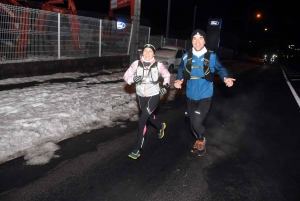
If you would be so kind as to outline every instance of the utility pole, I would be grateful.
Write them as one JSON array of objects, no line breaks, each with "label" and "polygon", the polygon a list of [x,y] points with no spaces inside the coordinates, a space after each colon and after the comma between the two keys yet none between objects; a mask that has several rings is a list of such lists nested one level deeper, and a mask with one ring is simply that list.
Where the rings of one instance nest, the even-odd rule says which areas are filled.
[{"label": "utility pole", "polygon": [[169,26],[170,14],[170,10],[171,0],[168,0],[168,4],[167,19],[167,24],[166,35],[166,39],[168,39],[169,35]]},{"label": "utility pole", "polygon": [[193,26],[193,30],[192,31],[196,30],[195,29],[195,25],[196,15],[196,7],[198,6],[195,6],[194,11],[194,15]]},{"label": "utility pole", "polygon": [[138,44],[139,34],[140,20],[140,16],[141,0],[131,0],[134,1],[134,14],[135,15],[131,16],[132,22],[132,33],[131,48],[130,59],[130,63],[131,63],[136,60],[139,59],[138,50]]},{"label": "utility pole", "polygon": [[248,39],[247,40],[248,36],[249,22],[249,14],[247,11],[247,15],[246,28],[245,36],[243,50],[243,58],[245,56],[246,52],[246,47],[248,43],[247,41]]},{"label": "utility pole", "polygon": [[192,31],[196,30],[195,29],[196,15],[197,8],[196,4],[196,0],[194,0],[195,7],[194,12],[194,17],[193,26],[193,30]]}]

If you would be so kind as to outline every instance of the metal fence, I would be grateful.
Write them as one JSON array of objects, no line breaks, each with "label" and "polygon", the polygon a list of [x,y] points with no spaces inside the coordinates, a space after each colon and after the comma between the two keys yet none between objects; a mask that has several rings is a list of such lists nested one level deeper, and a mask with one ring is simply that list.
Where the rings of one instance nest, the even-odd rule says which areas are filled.
[{"label": "metal fence", "polygon": [[168,38],[164,38],[163,36],[150,36],[149,42],[155,46],[155,47],[159,47],[167,45],[171,45],[180,46],[188,50],[191,48],[192,48],[192,42],[189,40],[184,40]]},{"label": "metal fence", "polygon": [[[113,20],[105,20],[75,15],[55,13],[42,10],[4,4],[0,4],[0,63],[19,62],[41,60],[52,60],[68,58],[77,58],[96,57],[116,55],[128,55],[132,36],[137,33],[131,33],[131,24],[125,24],[126,26],[118,30],[118,22]],[[191,48],[191,41],[187,41],[174,39],[166,39],[161,36],[150,36],[151,27],[140,26],[138,44],[141,49],[145,43],[151,43],[156,47],[167,45],[176,45],[181,46],[187,49]]]}]

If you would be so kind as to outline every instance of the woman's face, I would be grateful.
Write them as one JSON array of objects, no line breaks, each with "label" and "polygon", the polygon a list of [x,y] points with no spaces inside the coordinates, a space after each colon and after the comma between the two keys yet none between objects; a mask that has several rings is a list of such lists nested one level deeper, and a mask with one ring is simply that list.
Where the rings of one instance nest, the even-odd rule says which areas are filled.
[{"label": "woman's face", "polygon": [[143,56],[146,61],[147,61],[151,60],[154,56],[154,53],[152,49],[150,48],[145,48],[143,52]]}]

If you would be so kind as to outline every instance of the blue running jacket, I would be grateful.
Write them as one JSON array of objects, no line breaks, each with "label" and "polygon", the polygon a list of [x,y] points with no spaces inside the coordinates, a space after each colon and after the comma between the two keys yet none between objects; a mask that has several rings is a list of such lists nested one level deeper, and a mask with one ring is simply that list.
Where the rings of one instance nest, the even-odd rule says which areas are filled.
[{"label": "blue running jacket", "polygon": [[[203,63],[204,59],[204,54],[199,57],[193,54],[192,59],[192,63],[191,76],[195,76],[203,78],[195,79],[191,79],[187,80],[186,92],[186,96],[191,99],[194,100],[198,100],[206,98],[212,97],[214,92],[213,89],[213,82],[211,82],[207,81],[204,77]],[[223,82],[224,82],[224,78],[228,78],[228,73],[225,67],[223,66],[215,53],[211,53],[210,58],[210,70],[212,73],[217,72],[220,76]],[[176,79],[179,80],[184,79],[183,74],[186,65],[188,53],[185,53],[182,58],[181,64],[179,65],[178,69],[178,73]],[[195,68],[192,66],[200,66],[200,68]]]}]

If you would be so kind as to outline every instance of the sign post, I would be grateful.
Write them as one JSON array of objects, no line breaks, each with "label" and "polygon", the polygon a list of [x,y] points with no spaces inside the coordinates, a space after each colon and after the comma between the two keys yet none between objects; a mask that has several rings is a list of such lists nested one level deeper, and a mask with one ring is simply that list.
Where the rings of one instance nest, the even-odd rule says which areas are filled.
[{"label": "sign post", "polygon": [[220,38],[220,33],[221,29],[222,19],[217,19],[209,18],[208,20],[207,31],[206,44],[205,46],[210,50],[217,52],[218,48],[219,48]]},{"label": "sign post", "polygon": [[132,26],[132,37],[131,46],[130,57],[130,61],[131,63],[136,60],[139,59],[138,50],[138,41],[139,35],[140,17],[140,12],[141,0],[131,0],[135,2],[134,5],[134,15],[130,17],[133,21],[131,25]]},{"label": "sign post", "polygon": [[[114,10],[128,6],[130,6],[131,27],[131,36],[130,51],[128,49],[128,52],[130,52],[130,60],[131,63],[139,58],[138,51],[138,42],[139,34],[140,18],[140,14],[141,0],[110,0],[110,8],[109,15],[113,17],[113,12]],[[118,26],[120,28],[124,27],[124,23],[122,24],[119,23]]]}]

